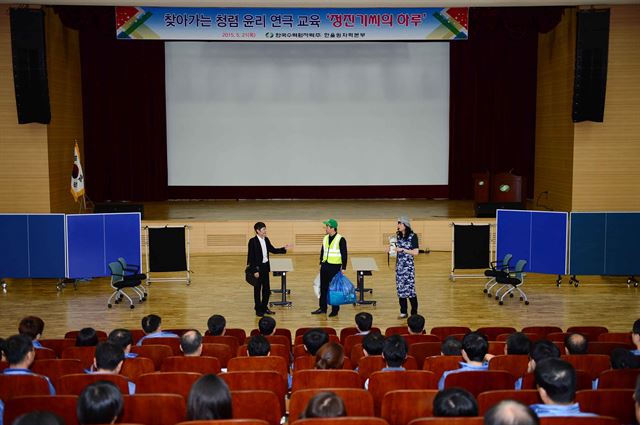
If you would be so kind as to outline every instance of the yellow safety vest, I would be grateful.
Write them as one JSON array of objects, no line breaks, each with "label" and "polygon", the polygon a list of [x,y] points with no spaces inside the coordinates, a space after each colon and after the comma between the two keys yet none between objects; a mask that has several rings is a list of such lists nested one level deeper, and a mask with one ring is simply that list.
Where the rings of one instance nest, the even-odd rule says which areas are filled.
[{"label": "yellow safety vest", "polygon": [[339,245],[342,235],[336,234],[330,246],[329,243],[329,235],[325,235],[323,242],[323,258],[322,262],[325,262],[329,264],[342,264],[342,258]]}]

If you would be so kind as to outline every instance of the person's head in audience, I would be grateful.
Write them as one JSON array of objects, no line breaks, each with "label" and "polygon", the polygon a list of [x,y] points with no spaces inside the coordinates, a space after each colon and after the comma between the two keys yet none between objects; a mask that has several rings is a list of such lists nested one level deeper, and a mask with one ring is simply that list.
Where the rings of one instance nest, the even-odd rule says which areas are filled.
[{"label": "person's head in audience", "polygon": [[364,334],[370,332],[373,322],[373,317],[370,313],[366,312],[360,312],[355,315],[355,323],[359,334]]},{"label": "person's head in audience", "polygon": [[639,319],[634,322],[632,330],[632,341],[636,347],[636,349],[640,350],[640,319]]},{"label": "person's head in audience", "polygon": [[315,369],[342,369],[344,362],[344,351],[342,345],[330,342],[320,347],[316,354]]},{"label": "person's head in audience", "polygon": [[433,401],[433,415],[437,417],[450,417],[473,416],[478,416],[478,405],[476,400],[471,393],[464,389],[455,387],[442,390],[438,392]]},{"label": "person's head in audience", "polygon": [[640,357],[635,355],[627,349],[619,347],[612,350],[610,357],[612,369],[631,369],[640,368]]},{"label": "person's head in audience", "polygon": [[487,411],[484,416],[484,425],[539,425],[540,422],[538,417],[534,411],[528,406],[518,401],[512,400],[503,400]]},{"label": "person's head in audience", "polygon": [[0,361],[7,361],[6,358],[6,341],[2,338],[0,338]]},{"label": "person's head in audience", "polygon": [[362,343],[362,347],[364,355],[367,356],[381,355],[383,351],[384,343],[384,337],[378,332],[372,332],[363,337]]},{"label": "person's head in audience", "polygon": [[210,335],[215,336],[224,336],[226,328],[226,319],[221,315],[216,314],[210,317],[207,322],[207,327]]},{"label": "person's head in audience", "polygon": [[566,336],[564,341],[566,354],[571,355],[587,354],[588,348],[588,342],[587,338],[583,335],[579,333],[571,333]]},{"label": "person's head in audience", "polygon": [[124,404],[122,395],[119,389],[113,382],[107,381],[97,381],[87,386],[79,395],[76,406],[78,421],[80,425],[97,424],[113,424],[122,412]]},{"label": "person's head in audience", "polygon": [[15,419],[11,425],[65,425],[64,420],[59,416],[51,412],[47,411],[31,411],[20,416]]},{"label": "person's head in audience", "polygon": [[123,349],[119,346],[110,342],[103,342],[98,344],[95,351],[94,364],[95,371],[99,373],[110,373],[117,374],[120,372],[125,357]]},{"label": "person's head in audience", "polygon": [[161,317],[155,314],[151,314],[143,317],[141,322],[142,328],[145,334],[149,335],[154,333],[161,332]]},{"label": "person's head in audience", "polygon": [[44,329],[44,321],[40,318],[36,316],[27,316],[22,319],[19,324],[18,331],[19,334],[27,336],[32,340],[36,340],[40,339],[43,333]]},{"label": "person's head in audience", "polygon": [[184,355],[185,356],[192,356],[196,357],[201,355],[203,347],[202,344],[202,337],[201,333],[197,330],[192,329],[186,332],[181,336],[180,341],[180,348]]},{"label": "person's head in audience", "polygon": [[260,335],[266,336],[270,336],[274,334],[276,327],[276,323],[275,319],[269,316],[264,316],[259,320],[258,324],[258,328]]},{"label": "person's head in audience", "polygon": [[332,392],[327,391],[318,393],[310,399],[305,410],[300,414],[300,419],[311,418],[324,418],[343,417],[347,415],[346,409],[343,401],[339,396]]},{"label": "person's head in audience", "polygon": [[480,364],[483,362],[488,351],[488,341],[484,336],[476,332],[472,332],[466,335],[465,335],[462,341],[462,356],[466,363],[472,363]]},{"label": "person's head in audience", "polygon": [[559,349],[553,342],[546,340],[535,341],[532,346],[529,355],[529,360],[527,372],[529,373],[533,373],[536,367],[536,364],[541,361],[548,358],[560,358],[561,354]]},{"label": "person's head in audience", "polygon": [[224,380],[212,374],[207,374],[198,379],[192,386],[189,395],[187,403],[187,420],[207,420],[228,419],[232,419],[232,403],[230,391]]},{"label": "person's head in audience", "polygon": [[320,347],[329,342],[330,339],[328,334],[323,330],[318,328],[314,328],[306,331],[303,336],[303,344],[307,352],[311,355],[315,356]]},{"label": "person's head in audience", "polygon": [[94,328],[88,327],[81,329],[78,333],[76,337],[76,346],[81,347],[92,346],[96,346],[99,342],[97,334]]},{"label": "person's head in audience", "polygon": [[391,335],[385,339],[383,346],[383,356],[385,360],[387,368],[397,368],[401,367],[407,357],[408,349],[406,342],[402,336],[398,335]]},{"label": "person's head in audience", "polygon": [[422,334],[424,331],[425,323],[425,319],[422,315],[416,314],[410,316],[407,320],[409,334]]},{"label": "person's head in audience", "polygon": [[506,341],[505,350],[505,354],[510,355],[528,355],[530,351],[531,346],[531,342],[525,334],[521,332],[517,332],[510,334]]},{"label": "person's head in audience", "polygon": [[462,351],[462,342],[456,338],[452,336],[447,336],[441,344],[441,354],[447,356],[460,356]]},{"label": "person's head in audience", "polygon": [[640,422],[640,377],[639,375],[636,385],[635,390],[633,396],[635,403],[635,412],[636,420],[639,424]]},{"label": "person's head in audience", "polygon": [[247,352],[249,356],[268,356],[270,352],[271,347],[269,342],[264,336],[260,335],[255,335],[251,337],[247,345]]},{"label": "person's head in audience", "polygon": [[6,356],[10,368],[15,369],[29,369],[35,359],[35,350],[33,346],[32,341],[28,336],[20,335],[16,335],[9,337],[6,341]]},{"label": "person's head in audience", "polygon": [[576,387],[576,373],[574,368],[571,364],[564,360],[556,358],[548,358],[537,363],[535,370],[535,379],[540,397],[544,404],[551,405],[563,405],[572,404],[575,397]]},{"label": "person's head in audience", "polygon": [[125,354],[125,355],[129,353],[133,344],[133,339],[132,335],[130,331],[126,329],[118,328],[120,329],[115,329],[109,333],[108,338],[108,342],[114,343],[122,348]]}]

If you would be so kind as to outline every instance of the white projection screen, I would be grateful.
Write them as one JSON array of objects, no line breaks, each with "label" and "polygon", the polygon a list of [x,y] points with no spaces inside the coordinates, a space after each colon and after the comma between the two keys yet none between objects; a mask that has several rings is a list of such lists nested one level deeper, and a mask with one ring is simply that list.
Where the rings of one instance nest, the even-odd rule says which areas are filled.
[{"label": "white projection screen", "polygon": [[444,185],[448,183],[449,43],[303,43],[238,43],[166,42],[166,76],[168,179],[169,186],[289,186]]}]

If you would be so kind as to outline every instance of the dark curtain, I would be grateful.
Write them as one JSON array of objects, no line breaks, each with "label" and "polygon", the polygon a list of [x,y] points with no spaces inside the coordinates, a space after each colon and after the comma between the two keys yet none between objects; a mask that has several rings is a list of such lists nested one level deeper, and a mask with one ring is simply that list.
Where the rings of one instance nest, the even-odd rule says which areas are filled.
[{"label": "dark curtain", "polygon": [[537,68],[537,44],[539,32],[549,32],[559,21],[564,9],[559,7],[536,8],[471,8],[470,13],[470,36],[468,41],[451,42],[450,57],[450,125],[449,182],[450,199],[471,199],[473,195],[472,173],[486,171],[494,173],[509,171],[525,177],[525,194],[532,197],[534,170]]},{"label": "dark curtain", "polygon": [[121,200],[142,201],[167,200],[167,168],[164,42],[160,41],[144,41],[116,40],[115,35],[115,15],[113,7],[56,7],[65,25],[79,30],[82,74],[83,112],[86,186],[89,197],[94,201]]}]

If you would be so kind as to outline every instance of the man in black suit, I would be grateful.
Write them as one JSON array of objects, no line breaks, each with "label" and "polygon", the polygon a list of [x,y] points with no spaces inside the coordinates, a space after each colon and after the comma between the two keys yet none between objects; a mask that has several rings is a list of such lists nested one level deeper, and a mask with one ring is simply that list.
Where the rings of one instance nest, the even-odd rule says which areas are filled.
[{"label": "man in black suit", "polygon": [[247,263],[254,272],[257,282],[254,286],[254,306],[257,316],[262,317],[266,314],[276,314],[268,308],[268,303],[271,291],[269,277],[270,272],[269,253],[280,254],[284,254],[289,246],[288,244],[281,248],[274,248],[267,236],[266,225],[262,222],[258,222],[253,226],[256,236],[248,241],[248,248]]}]

